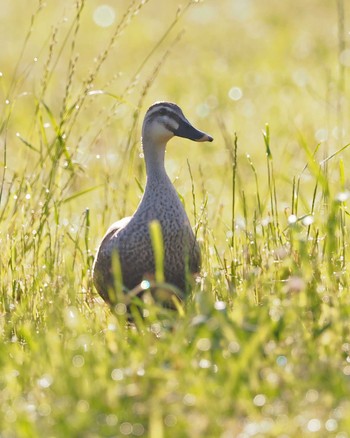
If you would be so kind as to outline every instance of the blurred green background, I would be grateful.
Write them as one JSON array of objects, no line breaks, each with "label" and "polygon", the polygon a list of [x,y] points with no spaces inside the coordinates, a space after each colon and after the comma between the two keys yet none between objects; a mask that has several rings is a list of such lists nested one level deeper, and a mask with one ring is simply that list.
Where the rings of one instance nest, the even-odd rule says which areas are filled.
[{"label": "blurred green background", "polygon": [[[349,65],[348,34],[339,24],[346,17],[340,17],[336,2],[270,2],[234,1],[194,3],[187,9],[161,44],[153,50],[181,10],[177,1],[159,2],[149,1],[132,20],[111,50],[91,86],[91,90],[102,90],[124,98],[123,104],[108,96],[97,95],[89,97],[74,126],[74,135],[69,142],[78,143],[78,161],[86,168],[78,183],[85,187],[103,182],[105,172],[111,175],[113,184],[118,184],[118,178],[113,178],[116,169],[120,170],[120,160],[126,147],[127,132],[131,130],[130,120],[135,109],[139,107],[140,95],[154,68],[178,33],[184,32],[161,67],[142,101],[141,116],[150,104],[158,100],[170,100],[178,103],[193,122],[216,137],[213,145],[195,145],[182,141],[172,141],[167,157],[167,167],[172,179],[178,176],[177,187],[184,194],[190,190],[185,156],[195,168],[200,165],[207,181],[212,214],[220,202],[225,203],[225,179],[229,170],[227,157],[217,119],[223,119],[230,134],[237,132],[239,140],[239,154],[242,159],[240,176],[245,179],[244,184],[248,197],[251,178],[244,178],[249,171],[245,155],[249,154],[259,172],[265,170],[264,153],[261,130],[270,123],[274,160],[284,165],[275,169],[283,202],[290,198],[290,181],[293,176],[300,174],[305,164],[305,157],[298,145],[301,136],[313,150],[320,141],[319,157],[324,158],[344,144],[347,134],[348,103],[346,97],[346,77]],[[63,50],[57,62],[54,57],[49,66],[50,78],[44,100],[54,114],[59,115],[67,81],[70,44],[63,44],[76,10],[75,1],[58,3],[48,2],[35,19],[30,37],[16,74],[22,76],[11,97],[16,102],[9,128],[12,154],[8,154],[9,167],[26,167],[30,154],[15,136],[18,132],[27,140],[33,136],[35,98],[39,93],[53,31],[57,40],[52,49],[56,52]],[[72,84],[72,99],[78,95],[96,60],[104,49],[130,3],[120,1],[108,4],[115,16],[105,18],[114,22],[108,27],[97,26],[94,16],[101,2],[88,1],[81,16],[79,32],[75,41],[74,56],[78,57]],[[2,45],[1,63],[3,99],[6,98],[32,14],[39,2],[26,2],[26,14],[18,14],[20,6],[16,1],[4,1],[2,7],[1,41]],[[142,161],[136,155],[135,167],[142,167]],[[139,72],[139,68],[150,53],[150,57]],[[131,88],[125,97],[124,92],[131,82]],[[138,141],[138,135],[134,134],[133,142]],[[23,159],[18,162],[18,153]],[[48,126],[47,135],[52,134]]]}]

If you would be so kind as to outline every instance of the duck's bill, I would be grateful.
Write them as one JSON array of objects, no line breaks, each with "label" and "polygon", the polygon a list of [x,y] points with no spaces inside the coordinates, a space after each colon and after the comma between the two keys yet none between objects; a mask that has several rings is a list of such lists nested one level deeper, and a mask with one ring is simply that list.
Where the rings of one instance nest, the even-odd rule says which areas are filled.
[{"label": "duck's bill", "polygon": [[207,141],[211,142],[213,141],[213,137],[195,128],[189,123],[182,122],[179,127],[174,133],[176,136],[189,139],[195,141],[199,142],[203,142]]}]

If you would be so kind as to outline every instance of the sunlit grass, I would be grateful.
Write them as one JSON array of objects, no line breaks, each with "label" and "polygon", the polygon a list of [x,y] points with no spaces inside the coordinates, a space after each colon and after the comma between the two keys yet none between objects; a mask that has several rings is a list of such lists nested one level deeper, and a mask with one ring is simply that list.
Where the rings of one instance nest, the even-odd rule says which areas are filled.
[{"label": "sunlit grass", "polygon": [[[99,1],[26,2],[26,14],[18,14],[19,2],[7,0],[2,4],[0,35],[3,46],[0,58],[0,236],[1,248],[0,273],[0,438],[53,436],[250,437],[348,436],[350,428],[349,253],[348,205],[350,194],[347,166],[349,158],[349,92],[345,78],[349,67],[349,46],[345,26],[348,11],[345,2],[321,4],[315,0],[290,4],[272,0],[267,3],[233,1],[190,3],[179,9],[176,2],[126,1],[101,12]],[[189,301],[175,311],[160,307],[147,293],[143,305],[144,319],[132,308],[135,323],[130,325],[123,302],[112,311],[98,298],[91,281],[91,269],[97,244],[111,222],[133,212],[141,197],[146,175],[139,143],[141,119],[149,104],[162,99],[177,101],[194,124],[214,136],[214,144],[200,145],[174,138],[169,145],[165,164],[190,217],[202,250],[203,268]],[[162,282],[161,259],[158,274]]]}]

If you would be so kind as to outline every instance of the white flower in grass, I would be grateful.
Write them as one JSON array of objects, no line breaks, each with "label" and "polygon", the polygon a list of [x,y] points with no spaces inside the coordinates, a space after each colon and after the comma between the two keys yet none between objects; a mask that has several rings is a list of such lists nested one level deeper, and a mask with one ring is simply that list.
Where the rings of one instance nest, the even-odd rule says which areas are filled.
[{"label": "white flower in grass", "polygon": [[346,192],[341,192],[337,194],[336,199],[336,200],[340,202],[344,202],[348,200],[350,196],[350,192],[348,191],[344,191]]},{"label": "white flower in grass", "polygon": [[288,218],[288,223],[290,224],[294,224],[296,223],[298,219],[296,215],[295,214],[291,214]]},{"label": "white flower in grass", "polygon": [[304,217],[302,221],[303,225],[308,226],[312,225],[314,221],[314,217],[312,215],[308,215]]}]

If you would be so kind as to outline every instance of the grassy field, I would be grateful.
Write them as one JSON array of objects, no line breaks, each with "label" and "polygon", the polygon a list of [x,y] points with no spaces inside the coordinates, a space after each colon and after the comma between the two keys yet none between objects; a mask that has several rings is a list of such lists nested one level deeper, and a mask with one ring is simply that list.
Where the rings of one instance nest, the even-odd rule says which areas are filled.
[{"label": "grassy field", "polygon": [[[348,172],[350,133],[349,129],[350,7],[345,1],[226,0],[184,3],[180,9],[177,0],[110,1],[108,10],[97,0],[34,1],[2,0],[0,15],[0,280],[0,438],[69,437],[89,438],[130,436],[247,438],[252,437],[350,437],[350,371],[349,216],[350,188]],[[176,101],[194,125],[214,136],[212,144],[197,144],[179,138],[170,141],[165,164],[201,241],[203,264],[201,277],[187,303],[177,312],[162,309],[150,300],[145,305],[147,317],[128,325],[124,312],[112,311],[98,298],[91,281],[91,267],[97,245],[110,223],[136,210],[146,180],[139,139],[142,118],[149,105],[158,100]]]}]

